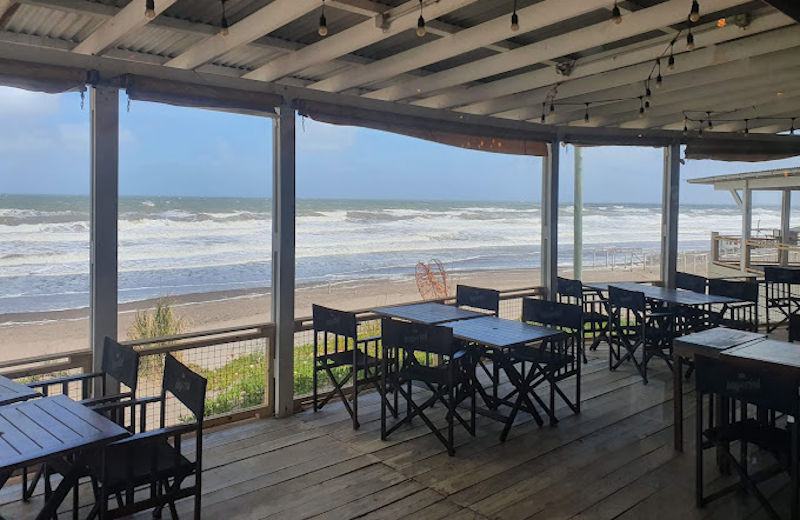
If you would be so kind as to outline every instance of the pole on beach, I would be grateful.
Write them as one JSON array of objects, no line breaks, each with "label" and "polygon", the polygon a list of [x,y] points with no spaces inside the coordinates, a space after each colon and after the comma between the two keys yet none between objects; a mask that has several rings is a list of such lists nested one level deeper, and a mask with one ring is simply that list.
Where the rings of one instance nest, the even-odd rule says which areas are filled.
[{"label": "pole on beach", "polygon": [[573,278],[577,280],[582,280],[582,266],[583,244],[582,230],[583,210],[583,179],[582,148],[578,146],[574,146],[574,198],[573,207],[574,207],[573,218]]}]

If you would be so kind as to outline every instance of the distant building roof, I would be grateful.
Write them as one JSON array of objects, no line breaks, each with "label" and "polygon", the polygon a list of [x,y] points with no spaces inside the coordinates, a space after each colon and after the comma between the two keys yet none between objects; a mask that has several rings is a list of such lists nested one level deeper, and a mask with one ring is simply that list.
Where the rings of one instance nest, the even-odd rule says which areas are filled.
[{"label": "distant building roof", "polygon": [[757,190],[800,189],[800,167],[778,169],[713,176],[687,180],[692,184],[706,184],[713,185],[716,190],[742,189],[746,187]]}]

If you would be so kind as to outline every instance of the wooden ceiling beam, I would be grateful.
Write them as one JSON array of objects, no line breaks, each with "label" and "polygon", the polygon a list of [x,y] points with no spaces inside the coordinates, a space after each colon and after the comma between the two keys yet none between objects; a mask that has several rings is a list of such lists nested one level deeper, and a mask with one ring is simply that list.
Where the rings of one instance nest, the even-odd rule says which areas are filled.
[{"label": "wooden ceiling beam", "polygon": [[[384,18],[376,18],[364,21],[340,32],[330,35],[323,40],[305,47],[295,52],[277,58],[251,72],[244,74],[243,78],[264,81],[272,81],[353,52],[415,27],[418,21],[418,0],[410,0],[386,12],[385,17],[388,25],[381,28]],[[477,0],[441,0],[427,6],[427,15],[432,19],[473,3]],[[352,75],[353,71],[345,71],[335,76]]]},{"label": "wooden ceiling beam", "polygon": [[[331,92],[340,92],[357,86],[375,83],[458,55],[532,31],[570,19],[607,5],[607,0],[546,0],[518,10],[520,25],[519,32],[511,31],[508,14],[399,53],[378,61],[368,67],[360,68],[357,73],[347,72],[313,84],[311,88]],[[516,49],[497,56],[507,56],[520,50]],[[369,95],[377,100],[385,97]]]},{"label": "wooden ceiling beam", "polygon": [[[140,29],[153,20],[145,15],[146,7],[146,0],[133,0],[119,11],[110,19],[106,21],[72,50],[79,54],[94,55],[100,54],[130,33]],[[155,17],[159,16],[162,12],[174,4],[176,0],[161,0],[155,3]]]}]

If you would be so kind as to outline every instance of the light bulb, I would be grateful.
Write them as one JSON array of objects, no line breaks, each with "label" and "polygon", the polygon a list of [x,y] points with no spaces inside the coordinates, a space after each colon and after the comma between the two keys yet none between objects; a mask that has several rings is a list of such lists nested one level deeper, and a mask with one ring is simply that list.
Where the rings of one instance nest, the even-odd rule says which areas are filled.
[{"label": "light bulb", "polygon": [[155,18],[155,1],[153,0],[146,0],[146,7],[145,14],[146,18],[151,19]]},{"label": "light bulb", "polygon": [[693,35],[690,31],[687,35],[686,41],[687,45],[687,49],[691,51],[695,49],[695,44]]},{"label": "light bulb", "polygon": [[616,24],[620,24],[622,20],[621,12],[615,1],[614,6],[612,10],[612,15],[611,17],[612,21]]},{"label": "light bulb", "polygon": [[670,54],[670,55],[668,59],[668,65],[667,67],[669,71],[675,70],[675,60],[674,55]]},{"label": "light bulb", "polygon": [[229,25],[227,19],[223,16],[221,23],[220,35],[224,37],[228,36],[229,34]]},{"label": "light bulb", "polygon": [[697,23],[700,18],[700,13],[699,15],[700,8],[699,4],[697,0],[693,0],[689,17],[689,20],[693,23]]},{"label": "light bulb", "polygon": [[662,75],[660,74],[657,75],[657,76],[655,85],[657,89],[660,89],[662,87],[663,79]]},{"label": "light bulb", "polygon": [[513,12],[511,18],[511,30],[515,32],[519,30],[519,20],[518,16],[516,12]]},{"label": "light bulb", "polygon": [[418,37],[424,37],[426,34],[425,21],[422,15],[420,15],[417,25],[416,33]]},{"label": "light bulb", "polygon": [[324,37],[328,34],[327,22],[324,13],[320,15],[318,31],[319,36]]}]

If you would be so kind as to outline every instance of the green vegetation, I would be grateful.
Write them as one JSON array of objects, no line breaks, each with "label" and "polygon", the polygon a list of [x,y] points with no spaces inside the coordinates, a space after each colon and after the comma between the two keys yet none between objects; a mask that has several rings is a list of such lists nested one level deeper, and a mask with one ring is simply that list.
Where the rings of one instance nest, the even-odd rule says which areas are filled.
[{"label": "green vegetation", "polygon": [[256,352],[237,358],[216,369],[203,370],[198,367],[192,367],[208,379],[208,385],[206,405],[206,415],[211,416],[227,413],[235,410],[249,408],[263,404],[265,395],[266,360],[263,352]]},{"label": "green vegetation", "polygon": [[[187,325],[185,320],[177,316],[168,299],[159,299],[156,304],[156,308],[152,311],[137,311],[134,316],[133,322],[127,331],[127,339],[132,340],[144,340],[181,334],[186,331]],[[164,356],[158,355],[142,355],[140,363],[140,373],[146,377],[160,376],[163,369]],[[140,348],[144,354],[149,347],[169,345],[175,342],[161,342],[148,345],[144,345]],[[179,353],[175,353],[176,358],[180,359]]]}]

